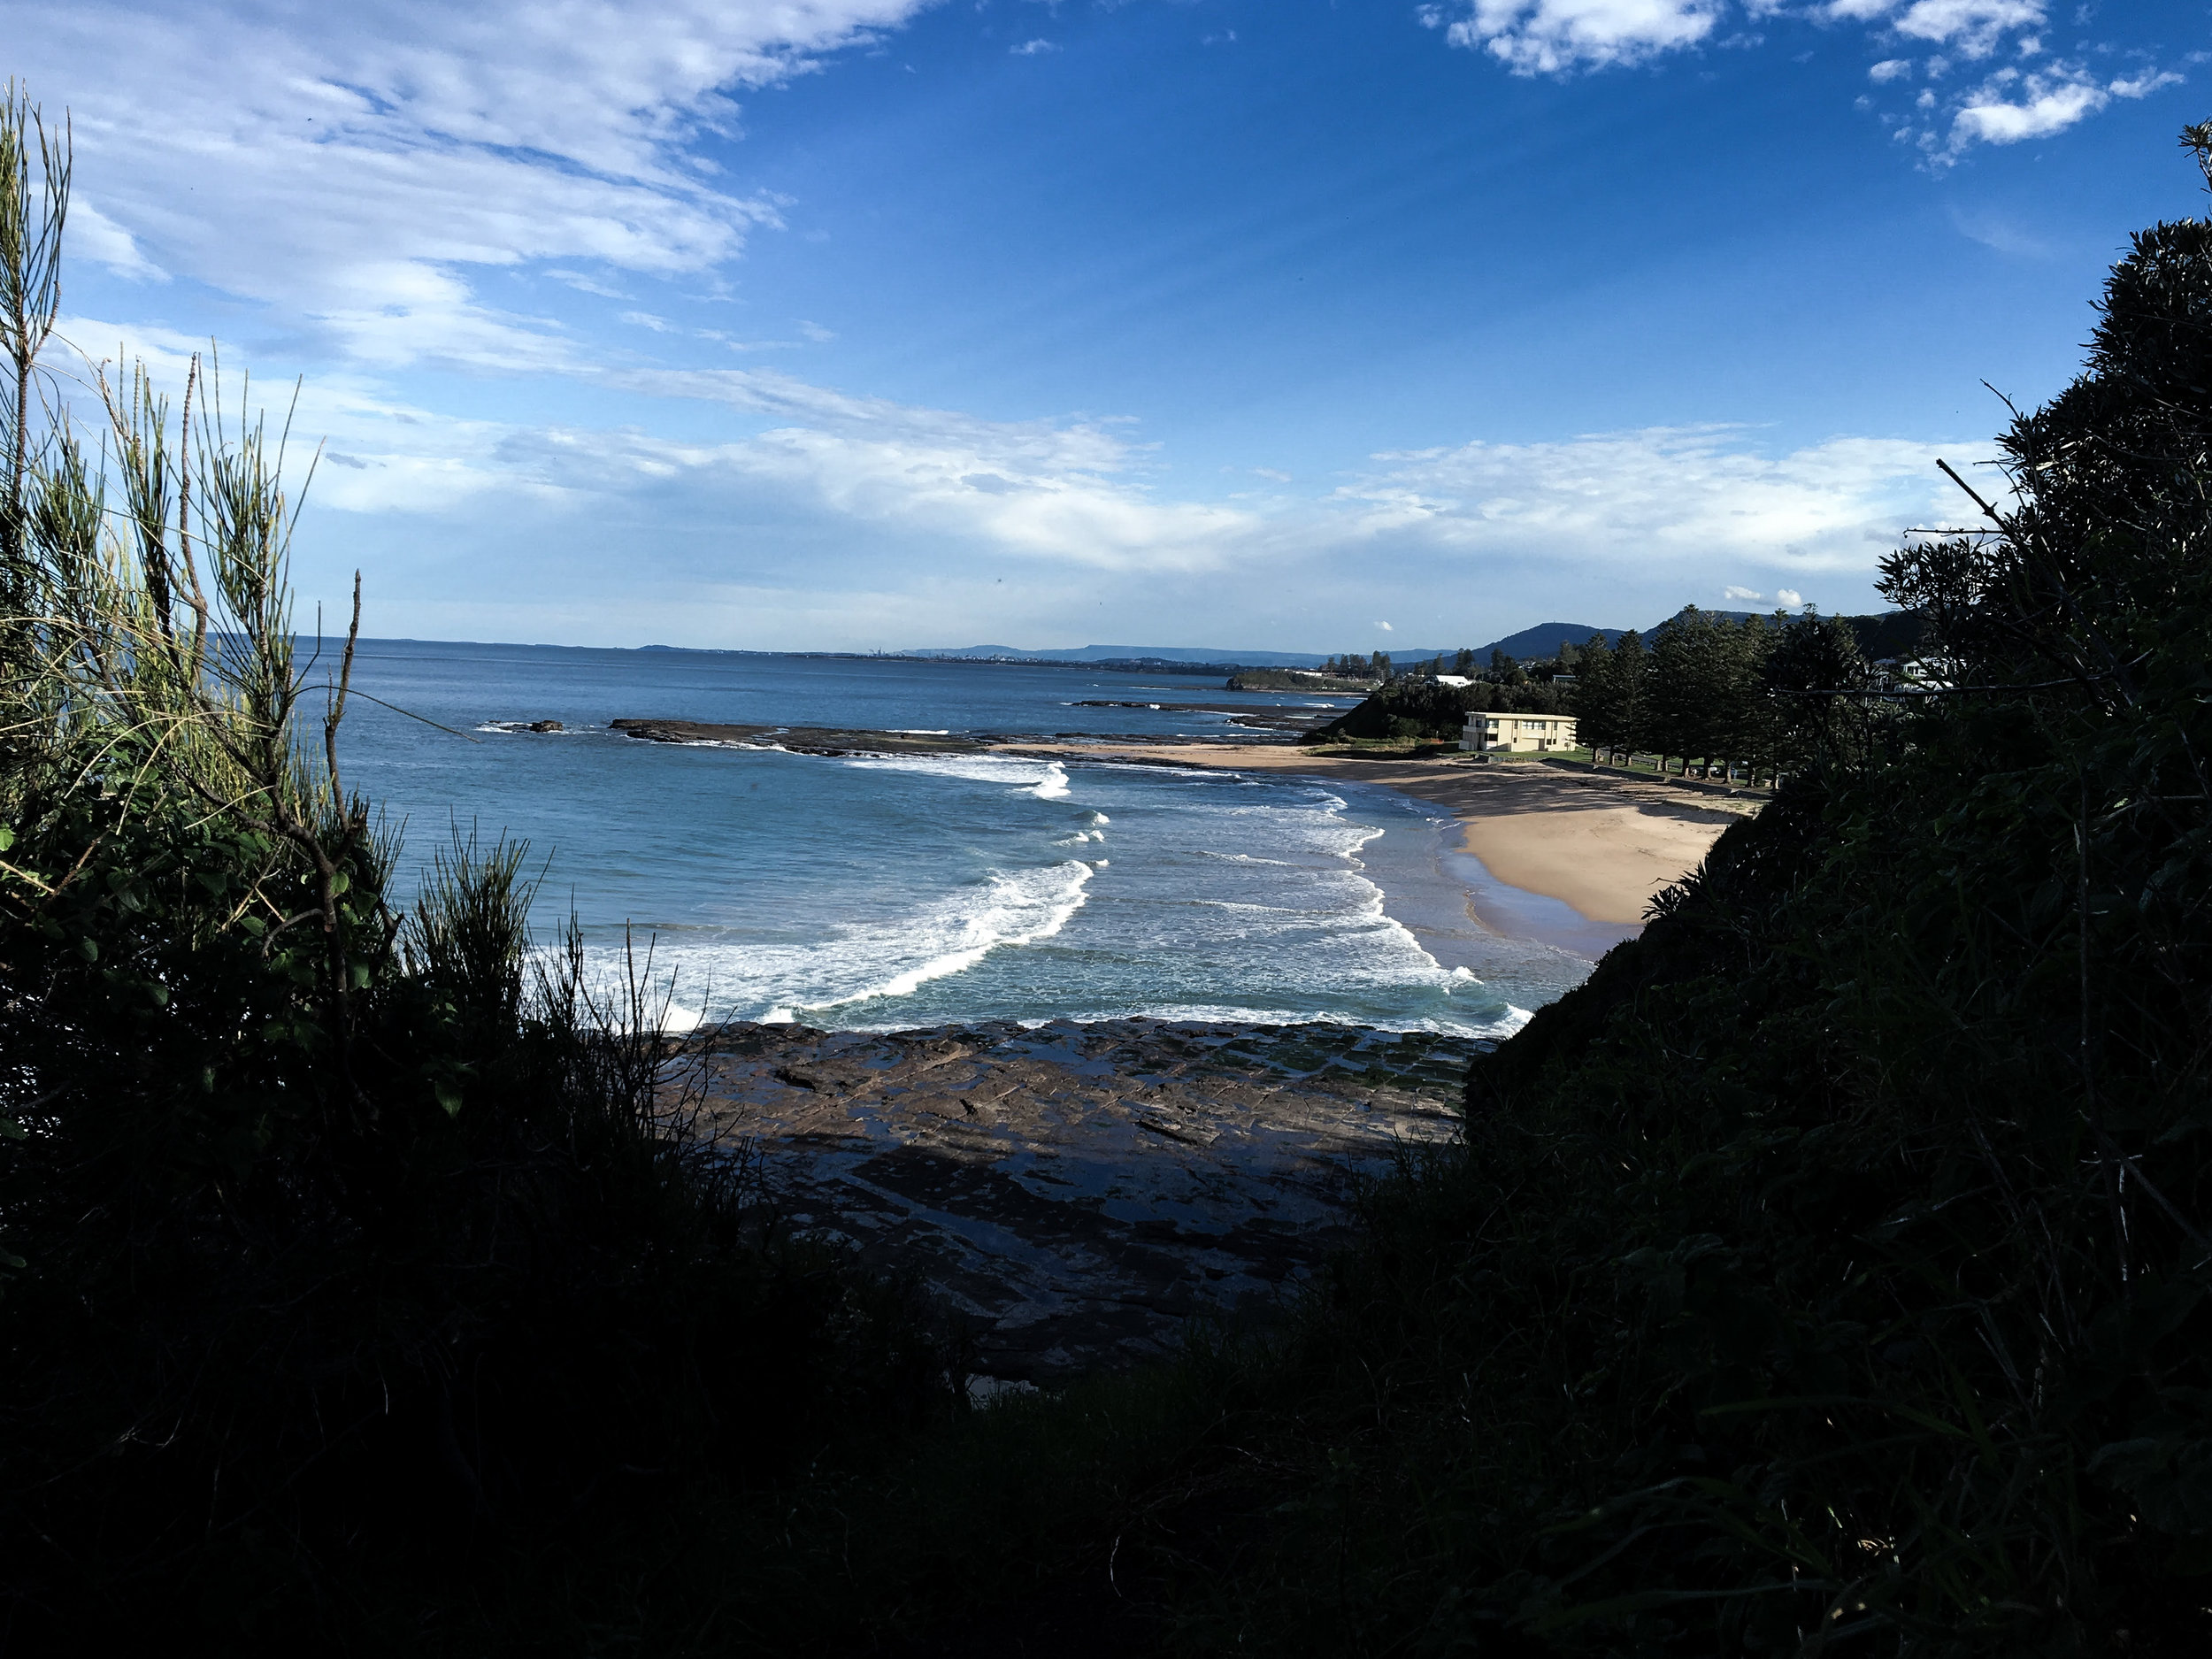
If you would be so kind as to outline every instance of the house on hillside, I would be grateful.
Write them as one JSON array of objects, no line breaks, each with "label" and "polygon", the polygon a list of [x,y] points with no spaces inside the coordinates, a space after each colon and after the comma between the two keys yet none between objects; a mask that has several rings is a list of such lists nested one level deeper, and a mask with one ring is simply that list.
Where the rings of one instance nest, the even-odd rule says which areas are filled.
[{"label": "house on hillside", "polygon": [[1460,749],[1473,752],[1537,752],[1571,749],[1577,746],[1577,718],[1560,714],[1528,714],[1471,711],[1467,715]]}]

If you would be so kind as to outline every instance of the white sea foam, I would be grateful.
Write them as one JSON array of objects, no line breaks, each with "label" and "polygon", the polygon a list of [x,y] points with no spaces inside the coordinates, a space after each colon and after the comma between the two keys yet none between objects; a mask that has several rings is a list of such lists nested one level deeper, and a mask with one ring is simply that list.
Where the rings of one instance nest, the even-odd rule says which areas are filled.
[{"label": "white sea foam", "polygon": [[1531,1017],[1522,1010],[1509,1008],[1498,1020],[1478,1022],[1448,1019],[1378,1017],[1294,1008],[1265,1008],[1240,1005],[1187,1002],[1156,1004],[1139,1008],[1094,1011],[1066,1016],[1079,1021],[1145,1017],[1175,1023],[1280,1025],[1314,1024],[1365,1027],[1468,1038],[1496,1040],[1512,1034]]},{"label": "white sea foam", "polygon": [[[705,1013],[856,1028],[929,1023],[946,1018],[1128,1016],[1284,1024],[1313,1019],[1495,1040],[1527,1019],[1513,1003],[1543,1000],[1550,971],[1525,985],[1519,962],[1473,958],[1494,986],[1467,967],[1447,967],[1386,908],[1385,872],[1418,853],[1425,821],[1360,807],[1328,788],[1271,779],[1258,789],[1215,775],[1117,768],[1075,778],[1093,795],[1132,803],[1114,836],[1124,869],[1073,947],[1026,956],[1021,948],[1061,934],[1110,866],[1090,848],[1108,839],[1105,811],[1071,808],[1044,835],[1064,862],[1041,868],[977,873],[956,887],[902,891],[895,879],[857,889],[848,901],[783,918],[749,905],[760,921],[686,929],[663,961],[683,971],[686,1010],[700,1006],[698,970],[711,970],[715,1006]],[[1071,770],[1051,759],[961,755],[839,758],[839,769],[902,772],[951,780],[957,820],[987,835],[1042,827],[1028,801],[1065,799]],[[1388,863],[1368,849],[1394,828]],[[989,841],[963,834],[970,856],[984,854]]]},{"label": "white sea foam", "polygon": [[737,982],[727,987],[726,1005],[738,1013],[768,1004],[763,1021],[778,1024],[879,999],[907,996],[926,983],[963,972],[997,949],[1027,944],[1056,934],[1084,903],[1093,868],[1079,860],[1044,868],[994,873],[982,886],[961,889],[876,927],[847,927],[812,946],[715,952],[718,964],[733,970]]},{"label": "white sea foam", "polygon": [[597,728],[566,726],[556,731],[537,731],[528,722],[507,722],[486,720],[478,723],[473,729],[481,733],[534,737],[573,737],[599,734]]},{"label": "white sea foam", "polygon": [[887,756],[842,758],[840,764],[858,770],[890,771],[1001,785],[1044,798],[1062,798],[1069,793],[1067,773],[1061,763],[991,756]]},{"label": "white sea foam", "polygon": [[879,982],[841,996],[802,1005],[812,1011],[880,998],[911,995],[921,984],[963,972],[1001,946],[1020,946],[1057,934],[1085,902],[1093,869],[1079,860],[1041,870],[995,874],[980,907],[937,918],[940,926],[933,938],[926,930],[908,929],[910,936],[918,931],[941,949]]}]

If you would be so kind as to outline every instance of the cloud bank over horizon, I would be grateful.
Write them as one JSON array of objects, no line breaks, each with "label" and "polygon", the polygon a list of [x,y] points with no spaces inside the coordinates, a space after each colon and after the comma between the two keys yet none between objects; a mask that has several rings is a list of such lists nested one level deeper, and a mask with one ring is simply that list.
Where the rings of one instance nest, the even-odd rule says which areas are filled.
[{"label": "cloud bank over horizon", "polygon": [[[1087,633],[1221,631],[1221,611],[1166,621],[1153,602],[1162,593],[1226,593],[1248,631],[1326,641],[1379,565],[1414,588],[1475,588],[1535,571],[1566,588],[1603,594],[1599,626],[1740,596],[1744,584],[1851,592],[1906,525],[1943,517],[1947,489],[1933,465],[1947,445],[1843,436],[1780,453],[1742,427],[1658,428],[1517,445],[1485,442],[1371,455],[1339,481],[1241,492],[1226,503],[1172,499],[1148,479],[1149,450],[1125,428],[1075,421],[1004,423],[829,392],[775,371],[630,371],[618,378],[659,396],[707,400],[767,416],[774,423],[737,442],[685,442],[631,431],[458,419],[382,396],[371,380],[326,380],[305,388],[296,423],[328,436],[312,493],[320,510],[359,521],[361,534],[470,546],[537,543],[548,521],[594,528],[624,521],[747,526],[746,579],[732,584],[727,548],[686,533],[629,549],[620,603],[578,607],[512,587],[499,559],[442,577],[436,611],[374,593],[378,614],[513,617],[534,641],[590,642],[577,618],[618,631],[604,642],[769,646],[801,626],[811,649],[900,649],[963,626],[982,600],[1041,648],[1092,643],[1070,634],[1069,594],[1139,592],[1088,626]],[[941,553],[943,572],[910,600],[877,585],[918,549]],[[179,379],[190,342],[140,336],[127,346]],[[854,580],[826,582],[814,555],[833,545]],[[72,338],[118,336],[117,327],[70,319]],[[375,625],[393,633],[421,630],[400,619]]]}]

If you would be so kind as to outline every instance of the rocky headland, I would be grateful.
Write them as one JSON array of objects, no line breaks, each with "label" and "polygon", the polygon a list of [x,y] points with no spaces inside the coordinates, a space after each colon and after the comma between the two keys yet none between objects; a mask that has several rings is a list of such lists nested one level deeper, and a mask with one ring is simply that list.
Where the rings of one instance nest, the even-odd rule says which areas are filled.
[{"label": "rocky headland", "polygon": [[982,753],[990,748],[984,741],[963,735],[803,726],[711,723],[657,718],[618,718],[609,721],[610,727],[636,739],[665,743],[727,744],[828,756]]},{"label": "rocky headland", "polygon": [[[609,721],[610,728],[638,739],[665,743],[728,744],[834,757],[917,754],[1019,753],[1025,743],[1135,746],[1226,742],[1239,744],[1288,742],[1312,724],[1315,710],[1306,708],[1085,700],[1070,706],[1218,714],[1226,717],[1229,727],[1217,739],[1186,734],[1119,734],[1087,733],[961,733],[698,722],[680,719],[626,718]],[[503,730],[557,730],[556,723],[500,722]]]}]

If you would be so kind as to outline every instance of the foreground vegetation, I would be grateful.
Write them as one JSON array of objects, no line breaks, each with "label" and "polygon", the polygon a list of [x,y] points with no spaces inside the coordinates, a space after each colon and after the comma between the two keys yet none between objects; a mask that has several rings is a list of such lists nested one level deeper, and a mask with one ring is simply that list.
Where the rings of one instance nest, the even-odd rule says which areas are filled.
[{"label": "foreground vegetation", "polygon": [[[405,1609],[700,1490],[747,1491],[782,1479],[856,1421],[892,1430],[949,1409],[948,1352],[912,1298],[752,1221],[747,1171],[695,1140],[643,972],[603,993],[585,983],[576,942],[529,966],[523,849],[454,838],[411,910],[389,894],[396,845],[339,772],[352,640],[311,657],[289,614],[285,448],[196,363],[173,409],[142,369],[57,362],[50,345],[67,202],[66,157],[12,95],[0,109],[0,332],[11,370],[0,392],[0,1590],[9,1639],[30,1651],[86,1650],[159,1629],[169,1642],[329,1641],[411,1619]],[[95,412],[80,426],[60,396],[73,385]]]},{"label": "foreground vegetation", "polygon": [[1978,534],[1912,547],[1886,562],[1885,595],[1924,618],[1949,665],[1948,686],[1887,695],[1836,682],[1777,711],[1808,734],[1806,762],[1762,816],[1732,829],[1638,940],[1476,1068],[1465,1141],[1372,1197],[1369,1240],[1328,1274],[1292,1341],[1250,1378],[1217,1440],[1262,1521],[1174,1602],[1184,1647],[1324,1653],[2196,1653],[2212,1635],[2212,685],[2193,640],[2211,619],[2212,225],[2192,219],[2146,232],[2111,278],[2085,376],[2001,441],[2018,496]]},{"label": "foreground vegetation", "polygon": [[2085,375],[2001,440],[2018,497],[1978,534],[1913,547],[1886,562],[1885,596],[1924,616],[1951,666],[1947,690],[1802,698],[1809,762],[1760,818],[1732,829],[1639,940],[1476,1070],[1465,1147],[1377,1197],[1371,1243],[1340,1266],[1289,1357],[1294,1420],[1321,1446],[1292,1523],[1221,1600],[1242,1630],[1303,1651],[2198,1651],[2212,1631],[2212,1344],[2208,990],[2212,990],[2212,687],[2193,637],[2210,621],[2212,225],[2185,220],[2146,232],[2111,278]]},{"label": "foreground vegetation", "polygon": [[292,513],[282,447],[196,372],[171,410],[142,373],[84,367],[88,428],[41,411],[66,173],[19,103],[0,123],[1,395],[0,1050],[0,1586],[19,1643],[380,1652],[1981,1654],[2201,1651],[2212,1559],[2212,685],[2195,642],[2212,622],[2212,224],[2161,225],[2115,271],[2084,378],[2002,440],[2019,495],[1978,534],[1911,548],[1888,562],[1884,591],[1932,630],[1950,684],[1890,695],[1813,657],[1761,693],[1799,756],[1782,789],[1593,977],[1475,1069],[1465,1138],[1368,1195],[1366,1240],[1324,1272],[1284,1329],[1202,1335],[1180,1364],[974,1412],[955,1393],[961,1355],[916,1296],[777,1231],[735,1163],[695,1136],[643,972],[600,994],[569,949],[529,964],[520,850],[456,840],[412,909],[388,893],[393,842],[341,779],[349,646],[300,659],[283,575]]}]

